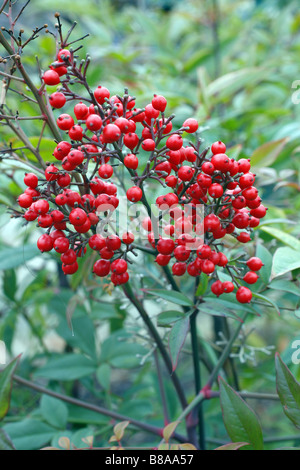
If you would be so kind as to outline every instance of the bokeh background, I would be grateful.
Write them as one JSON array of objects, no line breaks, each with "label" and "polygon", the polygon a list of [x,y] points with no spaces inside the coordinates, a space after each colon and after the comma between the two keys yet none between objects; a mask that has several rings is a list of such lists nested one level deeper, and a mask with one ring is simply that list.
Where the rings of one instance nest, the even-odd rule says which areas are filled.
[{"label": "bokeh background", "polygon": [[[104,85],[119,94],[126,86],[143,106],[156,93],[165,95],[178,123],[191,115],[199,120],[203,139],[207,144],[220,139],[227,143],[233,157],[252,157],[265,203],[269,208],[267,221],[257,235],[267,252],[273,254],[280,247],[294,245],[288,234],[299,239],[300,179],[300,93],[296,93],[300,86],[300,19],[299,2],[291,0],[141,0],[137,1],[79,0],[32,0],[21,18],[21,23],[26,31],[45,23],[54,31],[54,12],[59,11],[66,29],[77,21],[74,38],[88,34],[81,54],[89,53],[92,59],[89,76],[91,86]],[[129,415],[158,422],[161,418],[159,402],[155,400],[158,386],[151,362],[147,361],[147,348],[143,342],[135,343],[130,340],[135,328],[134,318],[125,321],[128,305],[116,295],[109,296],[101,291],[96,299],[87,298],[87,266],[68,282],[60,275],[55,258],[40,256],[34,243],[38,233],[9,218],[6,206],[13,207],[22,186],[22,172],[17,165],[6,161],[1,162],[0,185],[0,265],[2,284],[0,304],[0,338],[5,341],[9,358],[23,352],[20,372],[23,376],[46,379],[50,387],[59,390],[63,388],[77,397],[107,406]],[[299,369],[291,364],[291,343],[300,336],[298,270],[275,282],[267,295],[281,307],[280,318],[272,306],[261,308],[261,317],[253,317],[245,331],[244,351],[236,361],[241,377],[240,388],[274,393],[274,350],[279,350],[299,379]],[[60,435],[69,435],[78,444],[81,437],[94,433],[102,445],[112,429],[109,420],[62,403],[57,413],[58,404],[17,387],[14,391],[12,409],[5,422],[5,428],[16,441],[19,448],[37,448],[52,440],[55,444]],[[271,436],[270,449],[280,435],[296,433],[285,419],[279,405],[266,402],[255,407],[264,417],[264,427]],[[41,67],[46,69],[55,56],[55,45],[50,35],[43,34],[30,47],[30,52],[24,60],[38,83],[35,55],[39,55]],[[209,446],[227,439],[218,406],[210,403],[206,408]],[[205,313],[201,318],[202,351],[214,362],[218,352],[213,345],[215,323]],[[178,412],[171,388],[167,392],[171,416],[177,417]],[[4,127],[0,127],[1,146],[12,138]],[[39,135],[34,125],[25,123],[24,128],[28,135]],[[149,264],[142,268],[145,277],[158,275]],[[149,443],[149,437],[142,434],[134,437],[136,444]],[[153,301],[150,305],[153,315],[160,311],[161,305]],[[74,336],[66,319],[66,310],[73,318]],[[42,151],[46,160],[51,144],[45,140]],[[186,383],[192,397],[191,377],[186,373]],[[23,103],[23,112],[32,113],[29,103]],[[189,359],[188,352],[181,364],[183,375],[185,362]],[[19,106],[17,101],[11,101],[12,109]]]}]

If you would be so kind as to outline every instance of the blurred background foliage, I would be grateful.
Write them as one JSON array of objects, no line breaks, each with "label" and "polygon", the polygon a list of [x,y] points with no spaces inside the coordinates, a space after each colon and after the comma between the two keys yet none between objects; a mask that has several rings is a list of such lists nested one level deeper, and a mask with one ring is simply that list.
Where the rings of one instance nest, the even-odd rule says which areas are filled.
[{"label": "blurred background foliage", "polygon": [[[270,347],[283,352],[285,361],[300,379],[300,369],[291,364],[291,343],[299,337],[299,290],[297,279],[300,260],[299,238],[300,180],[300,106],[298,102],[300,37],[300,15],[298,1],[281,0],[141,0],[135,1],[81,0],[32,0],[19,22],[26,31],[45,23],[54,31],[53,13],[58,10],[67,29],[74,21],[79,22],[74,37],[90,33],[80,54],[89,53],[92,59],[89,76],[91,87],[102,84],[118,94],[125,86],[144,106],[155,92],[165,95],[178,123],[190,116],[198,117],[206,145],[220,139],[226,141],[233,157],[252,157],[265,204],[269,207],[268,219],[255,235],[266,264],[266,284],[272,268],[271,256],[280,249],[290,250],[294,269],[284,268],[265,295],[280,306],[280,318],[273,307],[260,307],[245,328],[236,360],[241,389],[274,393],[274,352]],[[23,353],[19,374],[43,380],[49,387],[132,416],[159,424],[162,420],[156,373],[148,354],[151,348],[145,338],[134,342],[133,337],[142,333],[135,312],[117,293],[107,294],[104,287],[89,278],[89,260],[83,260],[79,273],[68,282],[60,275],[55,258],[40,256],[34,244],[37,233],[10,219],[5,206],[13,206],[23,184],[20,166],[2,161],[0,179],[1,202],[0,267],[2,274],[2,290],[0,308],[0,338],[5,341],[10,357]],[[77,445],[82,437],[95,434],[99,445],[105,445],[111,433],[111,423],[97,414],[45,398],[16,387],[13,393],[13,405],[4,425],[18,448],[37,448],[51,441],[55,445],[60,435],[68,435]],[[281,407],[269,402],[253,403],[259,414],[264,416],[264,431],[276,437],[294,433],[293,427],[284,420]],[[32,45],[24,60],[35,81],[39,80],[35,57],[38,53],[42,68],[46,69],[55,56],[55,45],[52,36],[44,34]],[[205,404],[208,442],[227,440],[218,402]],[[203,352],[209,363],[214,363],[218,354],[210,316],[205,312],[198,319]],[[186,366],[190,360],[188,343],[178,367],[191,398],[193,393],[191,372]],[[146,282],[161,284],[158,271],[150,261],[140,265],[140,274]],[[166,301],[149,298],[147,304],[154,317],[173,306]],[[175,419],[179,410],[170,385],[166,385],[170,416]],[[153,444],[150,437],[139,432],[134,438],[136,444]],[[46,161],[51,154],[52,144],[46,140],[41,150]],[[32,122],[23,126],[28,135],[39,135]],[[13,137],[0,127],[2,147]],[[22,103],[22,113],[33,113],[28,103]],[[288,251],[279,251],[282,268]],[[66,317],[66,312],[72,319],[73,335]],[[228,305],[228,314],[241,312]],[[18,109],[17,97],[10,107]]]}]

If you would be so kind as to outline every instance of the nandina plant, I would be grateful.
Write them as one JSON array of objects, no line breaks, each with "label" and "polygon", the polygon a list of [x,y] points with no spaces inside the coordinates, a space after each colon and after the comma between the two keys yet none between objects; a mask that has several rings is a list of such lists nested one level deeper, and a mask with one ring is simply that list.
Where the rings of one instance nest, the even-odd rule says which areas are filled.
[{"label": "nandina plant", "polygon": [[[182,410],[176,423],[185,422],[185,434],[176,434],[174,425],[166,443],[171,435],[180,442],[188,442],[197,448],[205,449],[205,423],[201,402],[213,396],[213,386],[226,361],[230,358],[231,350],[249,313],[246,309],[238,320],[216,365],[211,370],[206,384],[201,383],[197,317],[211,292],[214,298],[235,299],[236,305],[252,303],[263,297],[250,289],[258,280],[264,262],[254,254],[253,233],[267,213],[255,184],[256,175],[251,172],[251,158],[236,159],[228,156],[226,144],[220,141],[204,145],[197,120],[192,116],[179,127],[174,124],[174,115],[168,113],[167,99],[157,92],[148,103],[138,103],[126,88],[124,93],[113,95],[108,84],[101,84],[93,89],[89,84],[88,71],[92,59],[88,56],[81,58],[81,50],[69,39],[74,27],[64,36],[60,16],[56,14],[56,56],[49,60],[49,68],[40,72],[40,83],[33,83],[22,62],[27,46],[44,29],[49,33],[48,26],[35,29],[31,37],[24,39],[24,32],[16,29],[19,15],[12,21],[10,8],[5,14],[6,1],[2,11],[10,20],[10,28],[0,31],[0,41],[7,53],[1,60],[5,96],[1,100],[0,122],[14,133],[21,148],[8,145],[1,151],[3,158],[15,159],[28,165],[28,170],[24,175],[25,191],[17,198],[18,207],[12,209],[13,217],[22,218],[25,224],[35,224],[39,233],[37,245],[41,253],[56,252],[64,275],[71,276],[78,272],[80,259],[91,257],[90,279],[94,284],[95,280],[110,293],[115,289],[127,298],[139,313],[148,331],[158,365],[156,351],[160,354]],[[144,300],[147,295],[173,302],[181,307],[183,311],[163,312],[165,325],[170,326],[169,343],[145,307]],[[189,404],[185,386],[176,371],[181,352],[190,332],[191,336],[191,368],[194,372],[195,396]],[[145,285],[138,272],[144,256],[149,257],[164,279],[165,289],[161,290],[155,282]],[[35,147],[22,128],[22,120],[40,122],[40,136]],[[56,147],[47,160],[41,157],[40,147],[46,133],[51,134]],[[13,112],[6,103],[13,87],[21,99],[18,113]],[[163,437],[162,428],[138,422],[133,418],[128,420],[140,428]],[[38,110],[35,116],[23,116],[21,98],[30,101]],[[160,390],[166,426],[169,422],[163,384],[160,379]],[[126,200],[126,224],[119,222],[120,202]],[[223,316],[222,303],[215,303],[215,309]],[[30,153],[37,161],[28,160],[25,151]],[[123,416],[113,413],[112,417],[122,420]]]}]

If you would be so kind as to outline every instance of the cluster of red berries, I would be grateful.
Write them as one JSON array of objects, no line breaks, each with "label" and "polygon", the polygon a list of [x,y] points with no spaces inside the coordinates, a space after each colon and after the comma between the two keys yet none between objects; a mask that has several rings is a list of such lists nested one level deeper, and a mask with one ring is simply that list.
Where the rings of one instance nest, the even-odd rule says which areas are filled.
[{"label": "cluster of red berries", "polygon": [[[54,153],[57,164],[47,164],[42,180],[32,173],[26,174],[24,180],[27,188],[18,200],[20,206],[26,210],[23,216],[27,222],[37,220],[38,226],[48,231],[38,239],[38,246],[41,252],[54,250],[61,255],[62,267],[65,274],[74,274],[78,269],[77,258],[85,255],[88,246],[99,253],[100,259],[94,264],[94,274],[105,277],[111,274],[111,280],[116,286],[128,282],[128,253],[134,249],[134,235],[130,233],[114,234],[105,237],[96,234],[96,227],[109,212],[116,210],[119,204],[117,176],[114,168],[121,165],[126,167],[133,183],[127,190],[126,195],[129,202],[136,203],[142,200],[148,207],[143,186],[144,181],[156,180],[165,188],[169,188],[169,192],[157,198],[156,203],[160,209],[170,208],[170,223],[161,226],[165,234],[157,237],[150,216],[143,221],[143,227],[148,233],[148,240],[157,253],[156,262],[161,266],[167,266],[173,259],[172,270],[173,276],[183,276],[186,272],[191,276],[196,277],[203,273],[217,278],[217,267],[225,268],[232,274],[233,282],[222,283],[218,280],[212,284],[212,292],[217,295],[233,292],[237,284],[237,300],[242,303],[251,301],[251,291],[246,287],[240,287],[231,271],[226,255],[219,250],[220,240],[229,234],[239,242],[246,243],[251,240],[251,232],[267,213],[255,187],[255,175],[250,171],[251,165],[248,159],[235,160],[226,156],[226,145],[221,142],[214,143],[211,148],[200,151],[201,142],[186,144],[185,137],[198,131],[198,122],[194,119],[187,119],[179,130],[173,130],[173,116],[166,118],[165,113],[168,101],[162,96],[155,95],[151,102],[143,109],[136,108],[134,99],[126,90],[123,97],[111,95],[107,88],[100,86],[93,92],[86,86],[90,98],[80,97],[69,89],[72,84],[85,84],[85,79],[71,51],[62,48],[57,55],[57,59],[43,75],[44,83],[49,86],[60,85],[60,89],[50,96],[51,107],[60,109],[67,103],[75,100],[74,115],[62,114],[57,117],[57,126],[68,135],[67,139],[57,143]],[[251,271],[245,275],[244,281],[250,285],[257,281],[258,261],[248,261]],[[196,215],[199,205],[204,207],[204,221],[200,224]],[[146,168],[143,161],[143,173],[139,175],[140,158],[146,157]],[[190,248],[191,243],[198,245],[196,250]]]}]

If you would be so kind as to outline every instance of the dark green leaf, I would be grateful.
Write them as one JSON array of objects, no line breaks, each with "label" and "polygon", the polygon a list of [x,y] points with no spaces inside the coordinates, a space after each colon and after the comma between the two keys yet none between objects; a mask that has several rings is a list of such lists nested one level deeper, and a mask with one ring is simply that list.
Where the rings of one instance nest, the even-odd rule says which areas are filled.
[{"label": "dark green leaf", "polygon": [[248,405],[222,378],[219,379],[220,391],[220,396],[224,423],[229,436],[233,443],[248,442],[254,450],[263,450],[264,445],[261,426],[255,413]]},{"label": "dark green leaf", "polygon": [[189,330],[189,323],[190,325],[189,317],[186,317],[176,322],[170,332],[169,337],[169,347],[173,368],[174,372],[178,363],[179,355],[184,344]]},{"label": "dark green leaf", "polygon": [[185,306],[193,306],[193,302],[185,295],[181,293],[175,291],[161,290],[148,290],[147,292],[150,294],[176,304],[178,305]]},{"label": "dark green leaf", "polygon": [[50,441],[57,431],[53,428],[48,425],[37,420],[29,419],[25,419],[25,420],[14,423],[5,424],[4,429],[9,435],[14,443],[17,450],[37,450],[44,446]]},{"label": "dark green leaf", "polygon": [[170,325],[186,316],[186,314],[182,312],[176,311],[168,311],[161,313],[157,318],[157,322],[158,326],[165,327]]},{"label": "dark green leaf", "polygon": [[56,428],[63,430],[66,428],[68,416],[68,410],[66,405],[62,401],[47,395],[43,395],[40,405],[41,411],[43,417],[47,422],[47,423]]},{"label": "dark green leaf", "polygon": [[293,423],[297,428],[300,428],[300,384],[296,380],[289,369],[284,363],[278,354],[276,356],[277,389],[278,393],[285,414]]},{"label": "dark green leaf", "polygon": [[14,300],[17,287],[17,283],[16,274],[14,270],[13,269],[9,269],[9,270],[4,271],[3,282],[3,289],[4,293],[9,299],[13,301]]},{"label": "dark green leaf", "polygon": [[2,420],[6,415],[9,409],[10,405],[11,394],[13,382],[13,376],[16,369],[19,361],[19,357],[17,357],[0,372],[0,420]]}]

